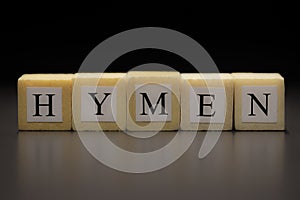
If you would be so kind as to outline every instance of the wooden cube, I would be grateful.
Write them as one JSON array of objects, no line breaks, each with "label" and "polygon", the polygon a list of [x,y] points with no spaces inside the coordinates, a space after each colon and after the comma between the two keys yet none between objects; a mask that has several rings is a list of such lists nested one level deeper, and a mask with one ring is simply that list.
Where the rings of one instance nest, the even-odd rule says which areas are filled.
[{"label": "wooden cube", "polygon": [[146,71],[145,71],[130,71],[127,76],[127,100],[128,104],[127,121],[127,129],[130,131],[167,131],[179,129],[180,113],[180,74],[177,72]]},{"label": "wooden cube", "polygon": [[126,126],[126,73],[78,73],[74,75],[73,84],[73,98],[72,100],[73,122],[72,126],[73,130],[99,130],[108,131],[125,130]]},{"label": "wooden cube", "polygon": [[72,82],[73,74],[25,74],[19,78],[18,83],[18,122],[20,130],[71,130],[71,102]]},{"label": "wooden cube", "polygon": [[195,73],[187,74],[183,73],[181,76],[181,126],[180,126],[182,130],[232,130],[233,105],[233,85],[232,76],[228,74],[206,73],[208,74]]},{"label": "wooden cube", "polygon": [[234,80],[235,94],[234,102],[235,102],[234,110],[235,128],[238,130],[284,130],[285,126],[284,125],[284,103],[285,99],[284,84],[284,78],[280,74],[276,73],[233,73]]}]

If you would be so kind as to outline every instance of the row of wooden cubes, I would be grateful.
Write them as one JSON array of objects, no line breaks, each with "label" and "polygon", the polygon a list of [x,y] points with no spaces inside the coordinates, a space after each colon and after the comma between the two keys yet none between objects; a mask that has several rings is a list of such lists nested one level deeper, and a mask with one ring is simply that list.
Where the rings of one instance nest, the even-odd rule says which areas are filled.
[{"label": "row of wooden cubes", "polygon": [[113,130],[145,131],[198,130],[284,130],[284,78],[278,73],[225,73],[215,74],[209,73],[181,74],[177,72],[164,72],[158,71],[152,72],[136,71],[125,73],[88,73],[66,74],[26,74],[18,79],[18,121],[20,130]]}]

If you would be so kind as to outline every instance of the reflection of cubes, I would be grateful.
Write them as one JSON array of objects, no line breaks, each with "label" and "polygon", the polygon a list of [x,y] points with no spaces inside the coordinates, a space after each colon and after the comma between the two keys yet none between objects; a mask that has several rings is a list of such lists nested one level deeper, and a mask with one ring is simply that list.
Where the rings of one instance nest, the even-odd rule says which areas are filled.
[{"label": "reflection of cubes", "polygon": [[274,73],[264,74],[266,73],[233,73],[235,89],[235,128],[238,130],[284,130],[284,79],[280,74]]},{"label": "reflection of cubes", "polygon": [[233,85],[232,76],[229,74],[208,74],[193,73],[191,74],[181,74],[181,130],[232,130],[233,105]]},{"label": "reflection of cubes", "polygon": [[180,74],[177,72],[142,72],[133,71],[128,73],[127,78],[127,100],[128,104],[127,121],[127,129],[130,131],[146,131],[169,130],[176,130],[179,128],[180,112],[180,93],[179,89],[180,79]]},{"label": "reflection of cubes", "polygon": [[72,128],[75,130],[124,130],[126,127],[126,73],[78,73],[74,75],[73,84],[73,101],[72,105],[73,117],[73,123]]},{"label": "reflection of cubes", "polygon": [[19,78],[18,83],[18,114],[19,130],[71,130],[71,100],[72,80],[73,74],[26,74]]}]

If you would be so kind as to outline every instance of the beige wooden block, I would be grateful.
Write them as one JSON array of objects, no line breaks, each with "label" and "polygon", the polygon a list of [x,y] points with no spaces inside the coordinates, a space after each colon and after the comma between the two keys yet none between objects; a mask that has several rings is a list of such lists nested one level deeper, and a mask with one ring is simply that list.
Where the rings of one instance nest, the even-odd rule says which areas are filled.
[{"label": "beige wooden block", "polygon": [[72,106],[73,114],[73,122],[72,126],[73,130],[101,130],[108,131],[125,130],[126,126],[126,73],[78,73],[74,75],[73,84],[73,102]]},{"label": "beige wooden block", "polygon": [[25,74],[19,78],[18,83],[18,122],[20,130],[71,130],[71,103],[72,81],[73,74]]},{"label": "beige wooden block", "polygon": [[180,74],[177,72],[145,71],[137,72],[139,71],[132,71],[127,73],[127,100],[128,104],[127,121],[127,129],[130,131],[166,131],[179,129],[180,113]]},{"label": "beige wooden block", "polygon": [[234,108],[235,128],[238,130],[284,130],[285,126],[284,125],[284,103],[285,99],[284,82],[284,78],[280,74],[276,73],[233,73],[235,92],[235,96],[234,100],[235,104]]},{"label": "beige wooden block", "polygon": [[232,130],[233,106],[233,82],[231,74],[205,73],[192,73],[188,74],[184,72],[181,76],[181,126],[180,124],[182,130]]}]

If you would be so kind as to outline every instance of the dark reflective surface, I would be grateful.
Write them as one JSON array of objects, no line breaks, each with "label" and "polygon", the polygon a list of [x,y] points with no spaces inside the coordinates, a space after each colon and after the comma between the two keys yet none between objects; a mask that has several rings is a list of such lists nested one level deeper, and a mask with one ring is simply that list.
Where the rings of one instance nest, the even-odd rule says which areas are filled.
[{"label": "dark reflective surface", "polygon": [[[296,87],[290,86],[287,90],[286,106],[287,132],[223,132],[215,147],[204,159],[198,159],[199,149],[205,136],[205,132],[199,132],[191,146],[183,156],[171,165],[161,170],[144,174],[127,174],[108,168],[92,157],[82,145],[77,132],[38,132],[30,131],[17,133],[15,88],[6,88],[2,90],[7,95],[3,100],[3,105],[1,119],[2,130],[0,140],[0,199],[129,199],[263,199],[299,199],[300,195],[299,187],[300,177],[300,137],[297,113],[299,109],[298,97],[300,96]],[[112,142],[125,149],[138,152],[149,151],[161,147],[169,142],[174,137],[175,133],[160,133],[151,138],[145,139],[139,139],[119,133],[109,132],[108,136]]]},{"label": "dark reflective surface", "polygon": [[[148,197],[157,198],[159,194],[166,197],[181,198],[185,195],[193,197],[207,195],[207,197],[221,197],[226,194],[240,198],[248,192],[253,198],[263,194],[257,193],[251,194],[251,191],[264,190],[268,197],[276,197],[281,193],[283,186],[284,170],[285,132],[241,132],[237,133],[227,132],[222,133],[220,139],[215,147],[207,157],[201,160],[197,156],[199,149],[204,137],[205,133],[199,132],[191,147],[179,160],[162,170],[146,174],[128,174],[116,171],[105,166],[93,158],[82,145],[77,133],[63,132],[20,132],[18,136],[16,163],[16,181],[19,191],[18,195],[30,197],[41,197],[45,195],[54,198],[54,194],[58,194],[64,198],[76,199],[81,195],[91,192],[98,197],[121,197],[125,194],[142,195],[146,193]],[[111,132],[106,134],[111,138],[122,138],[122,144],[133,145],[132,138],[126,137],[123,133]],[[141,152],[148,148],[151,144],[143,146],[137,144],[134,149]],[[156,135],[164,140],[170,137],[171,132],[169,136],[161,135]]]}]

